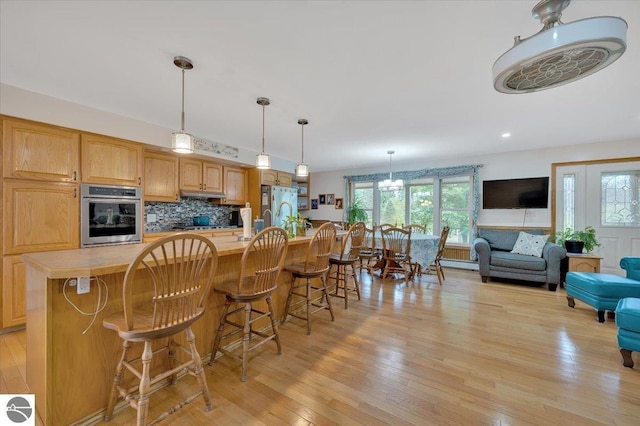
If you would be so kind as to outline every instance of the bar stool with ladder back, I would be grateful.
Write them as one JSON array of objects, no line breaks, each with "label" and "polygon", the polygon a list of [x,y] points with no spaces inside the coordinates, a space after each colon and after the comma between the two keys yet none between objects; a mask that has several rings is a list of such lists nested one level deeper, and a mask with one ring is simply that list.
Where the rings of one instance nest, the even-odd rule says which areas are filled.
[{"label": "bar stool with ladder back", "polygon": [[[225,303],[216,335],[213,344],[209,365],[214,364],[217,351],[242,361],[241,381],[247,381],[247,365],[249,353],[271,340],[275,340],[279,355],[282,352],[271,296],[277,287],[277,279],[283,267],[288,245],[287,233],[283,229],[276,227],[268,227],[254,236],[248,244],[244,251],[241,259],[239,277],[214,286],[214,292],[225,295]],[[242,332],[242,355],[236,355],[232,350],[221,346],[221,340],[230,338]],[[253,328],[254,323],[266,317],[270,320],[272,333],[268,334]],[[265,299],[268,308],[266,312],[256,309],[252,304]],[[235,322],[233,316],[244,311],[244,318],[242,323]],[[259,337],[258,342],[251,345],[251,341],[254,336]],[[232,330],[225,334],[226,325],[232,326]],[[235,309],[230,310],[232,304],[236,305]]]},{"label": "bar stool with ladder back", "polygon": [[[330,265],[329,279],[335,280],[335,291],[329,294],[334,297],[339,297],[345,299],[345,309],[348,309],[348,301],[349,293],[356,292],[359,301],[361,298],[359,284],[354,264],[359,261],[359,252],[363,245],[365,225],[364,222],[357,222],[350,227],[346,235],[342,240],[340,253],[331,254],[329,259]],[[349,285],[350,277],[353,281],[353,286]]]},{"label": "bar stool with ladder back", "polygon": [[381,276],[383,279],[390,273],[403,273],[406,283],[412,276],[412,271],[410,254],[411,240],[411,230],[393,227],[382,231],[381,234],[383,246],[383,259],[384,267]]},{"label": "bar stool with ladder back", "polygon": [[[295,318],[305,320],[307,325],[307,334],[311,335],[311,326],[310,315],[322,310],[328,310],[333,322],[334,316],[327,288],[327,276],[329,269],[329,258],[336,236],[336,227],[331,223],[325,223],[315,231],[307,248],[304,262],[288,265],[284,269],[292,273],[292,280],[287,299],[282,324],[286,321],[289,315]],[[313,284],[312,279],[319,279],[321,284]],[[305,280],[296,285],[299,279]],[[294,297],[298,300],[293,301]],[[302,310],[303,306],[307,308]]]},{"label": "bar stool with ladder back", "polygon": [[[180,233],[152,242],[139,253],[129,266],[124,276],[123,289],[123,311],[110,315],[103,320],[103,326],[118,333],[123,342],[122,354],[117,365],[104,420],[111,421],[116,401],[120,396],[137,410],[137,425],[153,424],[202,395],[207,411],[211,410],[211,401],[201,360],[195,344],[195,337],[190,325],[203,316],[205,309],[204,304],[218,265],[218,255],[215,245],[208,239],[200,235]],[[175,384],[184,371],[196,377],[199,385],[198,393],[171,407],[152,422],[147,424],[150,394],[155,391],[159,383]],[[152,357],[161,352],[167,352],[168,370],[151,377]],[[132,288],[134,283],[143,279],[151,290],[149,298],[135,292],[142,289]],[[128,359],[129,349],[137,343],[145,343],[141,357]],[[136,390],[130,380],[124,380],[125,368],[140,380]],[[175,341],[173,337],[184,330],[188,348]],[[167,344],[159,348],[152,343],[165,339]],[[181,352],[188,354],[188,360],[179,361]],[[153,362],[154,374],[159,363]]]}]

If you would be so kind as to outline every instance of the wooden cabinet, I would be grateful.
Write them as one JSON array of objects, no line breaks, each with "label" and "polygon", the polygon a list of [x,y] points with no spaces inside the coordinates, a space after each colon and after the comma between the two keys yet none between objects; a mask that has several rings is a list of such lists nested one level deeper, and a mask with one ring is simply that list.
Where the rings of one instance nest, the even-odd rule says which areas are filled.
[{"label": "wooden cabinet", "polygon": [[287,187],[291,187],[292,183],[292,174],[290,173],[269,169],[267,170],[259,170],[260,176],[260,183],[264,185],[273,185]]},{"label": "wooden cabinet", "polygon": [[14,327],[22,325],[26,323],[26,275],[25,266],[20,259],[20,255],[13,255],[11,256],[4,256],[3,261],[3,270],[2,277],[3,281],[2,292],[2,328]]},{"label": "wooden cabinet", "polygon": [[3,240],[4,254],[15,254],[54,250],[60,250],[78,248],[79,244],[79,212],[80,204],[77,184],[49,182],[23,181],[14,181],[6,180],[3,184],[4,200]]},{"label": "wooden cabinet", "polygon": [[224,191],[226,198],[221,201],[222,204],[233,205],[245,205],[247,198],[247,180],[246,171],[241,168],[228,166],[224,166]]},{"label": "wooden cabinet", "polygon": [[180,172],[179,185],[181,190],[209,192],[215,192],[219,193],[223,192],[223,168],[221,164],[196,159],[180,158]]},{"label": "wooden cabinet", "polygon": [[600,272],[600,265],[601,257],[595,256],[588,254],[581,254],[567,253],[568,263],[568,271],[583,272]]},{"label": "wooden cabinet", "polygon": [[310,190],[309,177],[302,179],[294,178],[292,186],[297,189],[298,194],[297,201],[297,205],[298,211],[310,210]]},{"label": "wooden cabinet", "polygon": [[142,182],[143,160],[142,145],[135,143],[99,135],[81,134],[81,166],[82,182],[98,184],[130,186],[140,186]]},{"label": "wooden cabinet", "polygon": [[152,151],[145,151],[144,156],[144,180],[143,197],[145,201],[168,202],[175,202],[180,200],[178,182],[179,164],[178,157],[172,154],[168,153]]},{"label": "wooden cabinet", "polygon": [[78,181],[80,136],[77,132],[52,126],[15,119],[3,119],[3,177],[8,178],[31,179],[51,181],[72,182]]}]

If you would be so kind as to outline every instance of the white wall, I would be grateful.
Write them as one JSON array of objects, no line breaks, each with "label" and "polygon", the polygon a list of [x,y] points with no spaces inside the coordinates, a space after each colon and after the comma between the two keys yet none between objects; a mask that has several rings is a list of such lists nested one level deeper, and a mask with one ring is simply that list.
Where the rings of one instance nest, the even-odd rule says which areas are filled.
[{"label": "white wall", "polygon": [[[640,158],[640,140],[608,142],[561,147],[552,149],[525,151],[436,161],[423,161],[410,164],[394,164],[394,171],[478,164],[484,165],[479,172],[481,180],[550,176],[552,163],[635,157]],[[551,227],[551,208],[547,209],[529,209],[525,219],[524,210],[480,210],[478,225],[523,226]],[[317,198],[318,194],[327,193],[335,193],[337,197],[344,197],[345,183],[343,176],[376,173],[382,170],[369,168],[364,169],[311,173],[311,198]],[[309,210],[309,216],[314,219],[342,220],[342,211],[337,211],[331,206],[319,206],[319,210]]]}]

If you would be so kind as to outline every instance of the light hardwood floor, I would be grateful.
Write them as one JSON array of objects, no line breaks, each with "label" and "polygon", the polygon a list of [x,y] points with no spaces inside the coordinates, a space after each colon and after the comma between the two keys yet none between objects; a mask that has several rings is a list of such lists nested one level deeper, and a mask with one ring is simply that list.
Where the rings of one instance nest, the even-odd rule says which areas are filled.
[{"label": "light hardwood floor", "polygon": [[[635,370],[623,367],[616,341],[616,325],[611,317],[603,324],[596,322],[594,310],[577,300],[575,309],[568,308],[563,288],[551,293],[546,288],[498,282],[481,283],[477,272],[446,269],[446,280],[441,288],[434,275],[424,276],[421,281],[406,286],[402,280],[372,280],[362,273],[362,300],[350,303],[348,311],[335,302],[336,321],[332,323],[324,311],[313,316],[312,334],[308,337],[302,321],[290,320],[280,327],[283,355],[277,356],[275,346],[265,345],[250,360],[248,382],[240,382],[240,363],[228,357],[220,358],[214,366],[205,366],[214,409],[207,413],[200,399],[167,418],[162,424],[271,425],[477,425],[640,425],[640,357],[634,352]],[[28,392],[25,383],[25,337],[23,331],[0,336],[0,393]],[[171,403],[185,384],[195,387],[195,381],[185,377],[177,386],[164,389],[151,397],[152,417],[154,402]],[[125,407],[108,425],[132,424],[135,419],[133,410]]]}]

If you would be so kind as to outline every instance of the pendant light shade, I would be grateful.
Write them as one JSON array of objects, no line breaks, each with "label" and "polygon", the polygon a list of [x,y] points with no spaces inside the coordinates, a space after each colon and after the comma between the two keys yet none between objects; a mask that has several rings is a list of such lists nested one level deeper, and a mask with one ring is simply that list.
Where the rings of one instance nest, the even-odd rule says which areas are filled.
[{"label": "pendant light shade", "polygon": [[185,132],[185,123],[184,100],[184,82],[185,70],[189,70],[193,68],[193,64],[187,57],[177,56],[174,59],[174,63],[177,67],[182,69],[182,99],[181,122],[181,131],[172,133],[172,151],[179,153],[194,153],[194,148],[195,138],[191,135]]},{"label": "pendant light shade", "polygon": [[305,178],[309,176],[309,169],[308,165],[304,163],[304,126],[308,124],[308,120],[304,119],[299,119],[297,123],[301,125],[302,132],[301,155],[301,162],[297,165],[295,169],[295,173],[296,177],[301,178]]},{"label": "pendant light shade", "polygon": [[393,180],[392,176],[391,165],[391,158],[395,151],[391,150],[387,152],[389,154],[390,158],[389,174],[389,178],[378,182],[378,189],[381,191],[398,191],[403,189],[403,180],[401,179]]},{"label": "pendant light shade", "polygon": [[257,99],[257,103],[262,106],[263,125],[262,126],[262,148],[261,153],[256,156],[256,167],[259,169],[271,169],[271,160],[269,155],[264,152],[264,148],[265,144],[264,140],[265,122],[265,107],[270,104],[269,99],[264,97],[260,97]]},{"label": "pendant light shade", "polygon": [[606,67],[618,59],[626,49],[626,39],[627,23],[621,18],[607,16],[584,19],[565,24],[560,21],[561,13],[569,4],[571,0],[543,0],[534,6],[532,13],[533,17],[541,21],[543,28],[533,36],[523,39],[517,36],[513,47],[497,59],[493,66],[494,87],[497,91],[505,93],[525,93],[543,90],[566,84],[590,75]]}]

